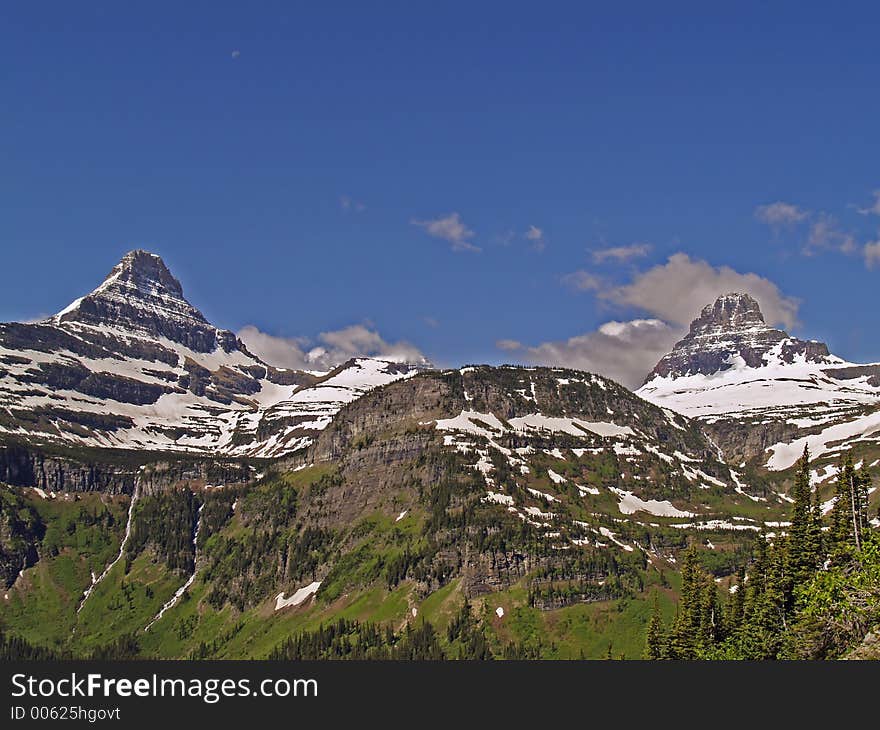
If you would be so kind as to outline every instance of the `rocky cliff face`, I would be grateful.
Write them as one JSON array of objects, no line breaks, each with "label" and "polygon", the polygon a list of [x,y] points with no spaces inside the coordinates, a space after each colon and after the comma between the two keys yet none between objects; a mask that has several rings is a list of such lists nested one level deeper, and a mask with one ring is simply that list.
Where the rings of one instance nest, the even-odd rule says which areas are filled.
[{"label": "rocky cliff face", "polygon": [[[454,418],[462,413],[477,414],[506,421],[522,419],[509,429],[552,433],[554,428],[567,419],[607,424],[608,433],[640,433],[641,437],[686,451],[699,450],[714,451],[697,427],[686,419],[667,412],[633,395],[629,390],[609,379],[578,371],[556,369],[479,366],[425,374],[370,393],[346,406],[317,440],[310,452],[310,459],[320,461],[334,458],[360,439],[406,425],[414,427],[436,419]],[[589,431],[574,426],[574,435],[591,436]]]},{"label": "rocky cliff face", "polygon": [[127,453],[123,456],[112,451],[46,453],[39,449],[17,446],[0,446],[0,483],[20,487],[36,487],[47,493],[74,493],[97,492],[114,495],[131,495],[138,483],[142,494],[153,494],[175,487],[184,487],[196,489],[213,488],[245,484],[254,480],[257,473],[256,467],[239,460],[193,456],[160,461],[148,454]]},{"label": "rocky cliff face", "polygon": [[111,494],[129,494],[133,493],[137,472],[137,467],[69,457],[49,455],[38,450],[22,447],[0,446],[0,483],[19,486],[40,488],[46,492],[101,492]]},{"label": "rocky cliff face", "polygon": [[0,493],[0,588],[7,589],[13,584],[21,572],[36,563],[39,558],[38,545],[45,532],[45,527],[36,511],[19,495],[4,489]]},{"label": "rocky cliff face", "polygon": [[767,325],[758,303],[752,296],[742,293],[732,293],[720,297],[713,303],[706,306],[691,324],[689,333],[675,345],[672,351],[661,359],[648,376],[646,383],[656,377],[675,377],[699,374],[709,375],[741,364],[755,369],[771,362],[792,363],[796,360],[827,364],[833,362],[826,345],[816,341],[806,341],[791,337],[785,332]]}]

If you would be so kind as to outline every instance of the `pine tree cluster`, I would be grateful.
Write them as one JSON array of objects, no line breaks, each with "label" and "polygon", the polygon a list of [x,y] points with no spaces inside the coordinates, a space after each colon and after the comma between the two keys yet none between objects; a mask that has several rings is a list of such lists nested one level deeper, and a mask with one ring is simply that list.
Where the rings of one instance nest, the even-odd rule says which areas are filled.
[{"label": "pine tree cluster", "polygon": [[742,659],[757,660],[802,658],[817,659],[838,657],[857,644],[880,619],[880,537],[869,523],[868,500],[871,479],[865,469],[856,469],[848,455],[839,469],[834,502],[826,525],[817,493],[810,486],[810,454],[806,449],[798,463],[791,495],[793,500],[791,524],[785,535],[759,536],[749,565],[742,567],[724,602],[713,579],[701,569],[697,549],[692,545],[683,555],[681,601],[671,626],[663,626],[657,598],[647,630],[645,659]]}]

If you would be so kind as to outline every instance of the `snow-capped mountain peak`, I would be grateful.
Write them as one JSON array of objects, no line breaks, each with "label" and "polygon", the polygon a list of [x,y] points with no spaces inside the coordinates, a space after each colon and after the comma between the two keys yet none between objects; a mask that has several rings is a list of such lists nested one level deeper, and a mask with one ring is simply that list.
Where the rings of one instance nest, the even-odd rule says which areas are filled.
[{"label": "snow-capped mountain peak", "polygon": [[186,346],[197,352],[211,352],[219,346],[226,352],[236,348],[235,336],[230,332],[219,330],[206,321],[202,313],[186,300],[181,284],[172,274],[160,256],[143,250],[135,250],[126,254],[99,286],[90,293],[74,301],[50,320],[55,324],[78,323],[94,326],[106,326],[153,337],[163,337]]},{"label": "snow-capped mountain peak", "polygon": [[0,323],[0,444],[6,436],[35,443],[63,443],[98,447],[225,454],[239,456],[279,456],[307,446],[340,408],[371,389],[416,372],[424,367],[362,357],[316,373],[276,368],[255,357],[232,332],[215,327],[185,298],[182,286],[158,255],[140,249],[127,253],[98,287],[51,318],[35,323]]},{"label": "snow-capped mountain peak", "polygon": [[721,296],[706,306],[691,324],[688,334],[674,346],[673,350],[661,359],[646,380],[646,384],[658,377],[675,378],[698,374],[709,375],[738,366],[757,368],[769,365],[776,361],[783,363],[793,363],[799,360],[830,365],[841,360],[830,355],[825,343],[794,338],[784,331],[767,325],[758,303],[753,297],[745,293],[730,293]]},{"label": "snow-capped mountain peak", "polygon": [[830,354],[825,343],[798,339],[767,325],[756,301],[747,294],[727,294],[708,305],[692,323],[688,334],[660,361],[636,393],[649,401],[700,421],[726,453],[739,459],[758,458],[771,469],[788,469],[801,454],[807,438],[813,455],[836,458],[839,453],[832,445],[843,435],[877,441],[880,403],[880,365],[858,365]]}]

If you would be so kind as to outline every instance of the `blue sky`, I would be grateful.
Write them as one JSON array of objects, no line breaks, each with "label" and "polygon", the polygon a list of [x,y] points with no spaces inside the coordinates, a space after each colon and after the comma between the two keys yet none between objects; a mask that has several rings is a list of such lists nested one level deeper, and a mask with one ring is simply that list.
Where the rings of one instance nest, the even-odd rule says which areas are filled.
[{"label": "blue sky", "polygon": [[7,6],[0,32],[0,239],[3,255],[0,320],[28,319],[57,310],[98,283],[125,251],[139,246],[161,254],[209,320],[236,331],[250,324],[268,335],[319,341],[319,334],[362,323],[389,343],[407,340],[440,364],[537,359],[550,350],[566,363],[591,365],[591,333],[608,320],[662,319],[667,340],[682,329],[668,303],[695,310],[695,276],[721,287],[750,272],[800,336],[821,338],[848,360],[880,360],[875,321],[880,252],[875,190],[880,189],[876,32],[880,11],[875,4],[736,3],[422,3],[40,3]]}]

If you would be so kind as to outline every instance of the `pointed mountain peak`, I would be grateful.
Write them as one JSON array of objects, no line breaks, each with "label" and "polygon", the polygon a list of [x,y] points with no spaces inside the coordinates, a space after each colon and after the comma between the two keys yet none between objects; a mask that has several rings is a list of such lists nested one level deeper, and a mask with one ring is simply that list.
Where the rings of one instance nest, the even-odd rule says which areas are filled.
[{"label": "pointed mountain peak", "polygon": [[713,302],[705,306],[701,311],[699,316],[690,323],[689,337],[699,337],[716,336],[722,333],[755,332],[772,329],[767,325],[757,300],[747,293],[729,293],[720,296]]},{"label": "pointed mountain peak", "polygon": [[766,327],[766,323],[757,301],[750,295],[746,293],[729,293],[718,297],[712,304],[706,305],[701,312],[700,316],[691,323],[691,331],[708,327],[720,327],[730,329],[741,329],[745,327]]},{"label": "pointed mountain peak", "polygon": [[107,284],[122,278],[139,284],[155,290],[161,288],[183,299],[183,291],[179,281],[172,274],[160,256],[144,250],[138,249],[127,253],[113,269],[103,284]]},{"label": "pointed mountain peak", "polygon": [[218,345],[228,350],[237,346],[235,337],[231,333],[217,330],[185,299],[181,284],[172,274],[160,256],[138,249],[129,252],[116,264],[103,282],[92,292],[73,302],[52,319],[57,324],[74,323],[125,330],[136,334],[164,338],[183,344],[197,352],[212,352]]},{"label": "pointed mountain peak", "polygon": [[94,305],[97,300],[104,303],[122,303],[154,309],[158,315],[162,310],[203,324],[207,323],[202,314],[185,299],[181,284],[172,274],[160,256],[140,249],[129,252],[116,264],[101,284],[89,294],[77,300],[55,316],[56,321],[82,321],[92,324]]},{"label": "pointed mountain peak", "polygon": [[656,377],[679,377],[698,374],[708,375],[736,367],[758,368],[772,363],[781,364],[791,363],[798,359],[820,363],[831,362],[827,346],[821,342],[801,340],[790,336],[787,332],[768,326],[757,301],[748,293],[729,293],[718,297],[714,302],[705,306],[698,317],[692,321],[688,334],[676,344],[671,352],[662,358],[648,376],[646,382]]}]

